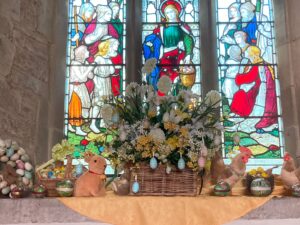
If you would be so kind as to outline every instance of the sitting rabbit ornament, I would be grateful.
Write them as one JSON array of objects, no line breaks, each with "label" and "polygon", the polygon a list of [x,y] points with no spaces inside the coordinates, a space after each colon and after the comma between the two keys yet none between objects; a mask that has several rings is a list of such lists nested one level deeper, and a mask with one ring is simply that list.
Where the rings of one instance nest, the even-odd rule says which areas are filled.
[{"label": "sitting rabbit ornament", "polygon": [[105,182],[106,178],[105,174],[106,164],[106,160],[102,157],[98,155],[94,155],[93,153],[87,152],[89,153],[85,153],[84,159],[89,165],[89,170],[87,171],[76,180],[75,187],[74,196],[79,197],[101,196],[105,196]]}]

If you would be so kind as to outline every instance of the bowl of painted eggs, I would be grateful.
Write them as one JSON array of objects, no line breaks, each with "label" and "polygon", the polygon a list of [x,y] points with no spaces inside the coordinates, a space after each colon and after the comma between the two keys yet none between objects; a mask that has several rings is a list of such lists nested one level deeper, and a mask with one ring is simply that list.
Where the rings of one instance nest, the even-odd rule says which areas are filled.
[{"label": "bowl of painted eggs", "polygon": [[32,195],[36,198],[42,198],[46,196],[46,192],[47,190],[45,186],[40,184],[36,184],[38,185],[35,185],[32,191]]},{"label": "bowl of painted eggs", "polygon": [[71,197],[73,195],[74,187],[73,182],[70,180],[62,180],[64,181],[60,181],[56,183],[56,190],[60,197]]},{"label": "bowl of painted eggs", "polygon": [[219,181],[221,182],[218,182],[215,186],[213,191],[215,196],[226,196],[230,195],[231,190],[230,186],[227,182],[223,181]]}]

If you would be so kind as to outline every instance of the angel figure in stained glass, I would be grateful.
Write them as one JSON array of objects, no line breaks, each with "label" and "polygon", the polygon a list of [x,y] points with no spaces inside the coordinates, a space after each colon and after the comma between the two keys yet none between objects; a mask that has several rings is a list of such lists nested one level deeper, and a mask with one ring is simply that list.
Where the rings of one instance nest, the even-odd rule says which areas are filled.
[{"label": "angel figure in stained glass", "polygon": [[91,123],[90,128],[94,133],[99,133],[100,131],[96,125],[96,120],[99,116],[100,108],[103,104],[103,100],[108,100],[112,96],[111,81],[111,75],[115,73],[115,68],[111,60],[111,58],[116,56],[119,44],[118,40],[109,36],[104,37],[98,47],[98,52],[95,56],[95,62],[97,65],[94,70],[95,77],[94,78],[95,87],[92,96],[92,118],[93,118]]},{"label": "angel figure in stained glass", "polygon": [[84,118],[88,118],[89,114],[89,110],[91,106],[91,100],[87,89],[85,83],[89,79],[93,79],[94,75],[92,71],[95,67],[87,65],[86,62],[87,57],[88,59],[89,53],[86,46],[78,46],[74,51],[74,59],[71,63],[70,72],[70,76],[69,80],[70,82],[70,88],[69,111],[69,119],[70,117],[69,126],[69,130],[79,135],[85,136],[86,134],[81,128]]},{"label": "angel figure in stained glass", "polygon": [[247,41],[250,45],[259,47],[261,50],[261,54],[264,60],[268,62],[272,62],[272,55],[271,26],[268,20],[267,16],[264,15],[261,7],[263,0],[257,0],[256,6],[249,1],[241,4],[240,9],[242,24],[241,30],[247,34]]},{"label": "angel figure in stained glass", "polygon": [[234,35],[237,30],[240,30],[240,26],[241,16],[239,9],[240,7],[240,3],[234,3],[229,6],[228,10],[229,22],[231,22],[227,24],[224,29],[223,34],[220,39],[221,42],[224,43],[225,49],[225,59],[228,59],[229,56],[227,51],[230,46],[236,44],[235,42]]},{"label": "angel figure in stained glass", "polygon": [[229,57],[225,62],[225,57],[223,56],[220,57],[220,62],[221,64],[225,64],[228,66],[223,66],[222,69],[225,70],[225,74],[224,79],[222,86],[222,90],[226,98],[228,99],[229,105],[231,105],[232,100],[233,96],[238,89],[239,89],[236,83],[235,82],[235,78],[238,73],[240,68],[240,64],[242,60],[242,55],[241,57],[242,52],[240,47],[236,45],[231,45],[228,49],[227,53]]},{"label": "angel figure in stained glass", "polygon": [[189,64],[192,62],[192,58],[194,45],[194,38],[190,28],[187,24],[185,24],[180,21],[180,17],[183,12],[183,7],[180,1],[172,0],[166,0],[161,3],[159,9],[164,23],[153,30],[153,34],[146,36],[143,45],[144,58],[146,60],[150,58],[155,57],[158,61],[160,65],[158,69],[155,69],[151,75],[150,84],[154,86],[155,90],[157,87],[157,82],[159,77],[165,76],[169,76],[172,82],[178,77],[179,73],[178,68],[180,64]]}]

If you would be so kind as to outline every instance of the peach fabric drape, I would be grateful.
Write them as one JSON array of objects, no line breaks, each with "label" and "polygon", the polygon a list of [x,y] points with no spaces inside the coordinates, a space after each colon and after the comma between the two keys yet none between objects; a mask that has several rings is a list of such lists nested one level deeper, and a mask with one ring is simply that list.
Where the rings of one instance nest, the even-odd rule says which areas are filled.
[{"label": "peach fabric drape", "polygon": [[188,197],[159,197],[141,196],[137,197],[133,196],[117,196],[112,193],[108,193],[105,197],[95,197],[85,198],[81,197],[63,198],[57,198],[65,205],[77,212],[92,219],[116,225],[191,225],[217,225],[226,223],[238,218],[246,214],[252,210],[262,205],[272,198],[271,196],[267,197],[253,197],[241,196],[219,197],[208,196]]}]

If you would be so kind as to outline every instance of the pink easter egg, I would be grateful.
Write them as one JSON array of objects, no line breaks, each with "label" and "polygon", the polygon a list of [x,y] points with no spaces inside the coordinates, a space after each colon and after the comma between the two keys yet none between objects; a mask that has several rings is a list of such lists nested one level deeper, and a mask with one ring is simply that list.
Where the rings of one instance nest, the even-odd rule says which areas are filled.
[{"label": "pink easter egg", "polygon": [[17,165],[18,170],[19,169],[23,169],[24,170],[25,169],[25,165],[23,161],[19,160],[16,161]]},{"label": "pink easter egg", "polygon": [[204,157],[199,157],[198,162],[199,169],[200,168],[204,168],[205,167],[205,163],[206,161]]}]

